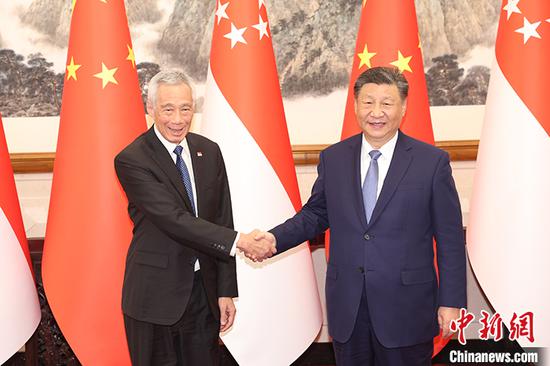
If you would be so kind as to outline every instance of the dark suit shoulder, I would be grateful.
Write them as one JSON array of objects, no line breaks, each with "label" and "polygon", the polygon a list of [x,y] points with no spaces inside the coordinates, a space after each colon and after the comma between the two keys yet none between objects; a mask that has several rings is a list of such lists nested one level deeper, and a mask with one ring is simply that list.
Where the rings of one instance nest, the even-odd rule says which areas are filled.
[{"label": "dark suit shoulder", "polygon": [[213,141],[206,137],[196,133],[188,132],[187,137],[188,143],[195,144],[193,145],[209,148],[215,149],[219,149],[219,147],[217,143]]},{"label": "dark suit shoulder", "polygon": [[152,131],[148,130],[141,134],[128,145],[117,154],[114,161],[119,161],[120,159],[124,159],[130,157],[137,157],[143,154],[146,143],[147,135]]},{"label": "dark suit shoulder", "polygon": [[414,149],[414,153],[418,153],[430,156],[433,156],[437,158],[441,158],[442,156],[447,155],[447,152],[433,145],[429,144],[405,134],[400,131],[399,134],[398,144],[401,143],[407,148],[411,148]]},{"label": "dark suit shoulder", "polygon": [[361,138],[362,134],[360,133],[329,146],[325,149],[323,151],[324,154],[338,154],[342,151],[346,151],[351,147],[360,146],[361,144]]}]

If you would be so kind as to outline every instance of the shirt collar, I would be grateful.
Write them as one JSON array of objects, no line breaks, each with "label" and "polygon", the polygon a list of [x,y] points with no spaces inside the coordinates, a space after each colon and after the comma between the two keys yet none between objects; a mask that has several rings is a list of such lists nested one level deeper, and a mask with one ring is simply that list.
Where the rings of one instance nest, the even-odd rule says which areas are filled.
[{"label": "shirt collar", "polygon": [[394,136],[387,142],[381,147],[377,149],[373,148],[370,144],[366,139],[364,134],[362,134],[362,150],[368,155],[369,152],[373,150],[377,150],[381,152],[381,157],[387,159],[391,159],[393,155],[397,141],[399,133],[397,131]]},{"label": "shirt collar", "polygon": [[[164,138],[157,128],[155,123],[154,125],[154,131],[156,135],[159,139],[160,141],[170,154],[174,154],[174,150],[177,145],[178,147],[178,144],[173,143]],[[186,138],[184,138],[180,143],[179,145],[182,146],[184,154],[185,154],[190,157],[190,152],[188,144]]]}]

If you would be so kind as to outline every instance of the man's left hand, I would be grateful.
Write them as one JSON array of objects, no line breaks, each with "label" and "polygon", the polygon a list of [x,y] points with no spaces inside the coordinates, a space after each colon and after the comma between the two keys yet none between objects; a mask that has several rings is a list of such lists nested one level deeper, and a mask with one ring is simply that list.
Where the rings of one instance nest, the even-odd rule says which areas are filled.
[{"label": "man's left hand", "polygon": [[236,312],[236,309],[232,298],[228,297],[219,297],[218,301],[220,312],[220,332],[223,332],[229,329],[233,324]]},{"label": "man's left hand", "polygon": [[441,306],[438,310],[438,322],[442,333],[442,337],[445,338],[451,336],[453,332],[450,329],[450,325],[451,321],[459,318],[460,314],[460,308],[445,307]]}]

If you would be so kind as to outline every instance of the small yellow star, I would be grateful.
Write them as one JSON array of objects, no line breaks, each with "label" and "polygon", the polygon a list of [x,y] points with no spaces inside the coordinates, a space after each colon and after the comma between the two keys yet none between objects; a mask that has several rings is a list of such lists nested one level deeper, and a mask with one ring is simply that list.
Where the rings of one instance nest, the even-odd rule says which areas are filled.
[{"label": "small yellow star", "polygon": [[100,0],[100,2],[105,3],[107,3],[107,0]]},{"label": "small yellow star", "polygon": [[71,79],[72,77],[76,82],[77,78],[76,71],[82,66],[74,63],[74,59],[72,56],[71,58],[70,65],[69,63],[66,67],[67,71],[67,80]]},{"label": "small yellow star", "polygon": [[102,79],[102,88],[106,88],[105,87],[108,83],[112,83],[118,85],[118,83],[114,76],[118,68],[116,68],[108,69],[104,63],[102,63],[102,69],[101,73],[98,73],[94,75],[93,76],[97,78]]},{"label": "small yellow star", "polygon": [[412,69],[410,68],[409,63],[412,57],[413,56],[405,57],[403,56],[399,50],[398,51],[398,60],[395,61],[390,63],[392,65],[397,67],[402,74],[404,71],[408,71],[412,73]]},{"label": "small yellow star", "polygon": [[364,8],[366,4],[367,0],[362,0],[362,7]]},{"label": "small yellow star", "polygon": [[135,68],[135,57],[133,49],[128,45],[127,44],[128,51],[128,55],[126,59],[126,60],[131,61],[133,68]]},{"label": "small yellow star", "polygon": [[371,61],[370,63],[371,58],[375,56],[377,54],[373,52],[372,53],[368,51],[367,44],[365,44],[363,52],[357,55],[360,59],[360,63],[358,67],[359,69],[364,65],[365,65],[369,68],[371,68]]},{"label": "small yellow star", "polygon": [[418,48],[422,50],[421,40],[420,38],[420,34],[418,34]]},{"label": "small yellow star", "polygon": [[74,10],[76,3],[77,0],[72,0],[71,7],[71,15],[74,11]]}]

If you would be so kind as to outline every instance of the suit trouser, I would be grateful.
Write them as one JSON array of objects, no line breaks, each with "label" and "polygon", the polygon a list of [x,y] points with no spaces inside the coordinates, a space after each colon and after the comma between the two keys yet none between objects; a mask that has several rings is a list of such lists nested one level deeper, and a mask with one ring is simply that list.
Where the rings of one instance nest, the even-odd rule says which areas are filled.
[{"label": "suit trouser", "polygon": [[335,353],[336,363],[339,366],[426,366],[431,365],[431,358],[433,351],[433,341],[407,347],[389,348],[383,346],[378,340],[372,327],[369,312],[365,289],[363,285],[363,292],[354,329],[350,338],[347,342],[341,343],[334,340],[333,345]]},{"label": "suit trouser", "polygon": [[218,341],[219,323],[213,316],[209,306],[200,271],[195,272],[193,288],[189,302],[181,319],[171,326],[166,326],[140,321],[124,315],[126,334],[131,358],[133,366],[165,366],[169,365],[184,366],[212,366],[219,365],[220,354]]}]

